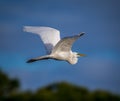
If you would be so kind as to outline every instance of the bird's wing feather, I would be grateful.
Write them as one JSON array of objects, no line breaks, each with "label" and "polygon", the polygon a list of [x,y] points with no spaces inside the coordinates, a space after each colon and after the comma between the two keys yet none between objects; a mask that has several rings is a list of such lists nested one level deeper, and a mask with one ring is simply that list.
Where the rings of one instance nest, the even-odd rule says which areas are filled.
[{"label": "bird's wing feather", "polygon": [[60,51],[66,52],[70,51],[73,43],[74,43],[74,41],[78,39],[78,38],[84,34],[85,33],[81,33],[79,34],[74,36],[68,37],[66,37],[60,40],[53,49],[52,52],[53,53],[57,51],[58,52],[62,52]]},{"label": "bird's wing feather", "polygon": [[46,56],[42,56],[35,58],[30,59],[26,62],[29,63],[34,62],[39,60],[43,60],[51,58],[50,57],[50,55],[44,55]]},{"label": "bird's wing feather", "polygon": [[39,35],[47,50],[47,53],[50,54],[53,48],[58,42],[60,39],[60,34],[59,30],[53,28],[47,27],[37,27],[29,26],[25,26],[24,29],[24,31],[34,33]]}]

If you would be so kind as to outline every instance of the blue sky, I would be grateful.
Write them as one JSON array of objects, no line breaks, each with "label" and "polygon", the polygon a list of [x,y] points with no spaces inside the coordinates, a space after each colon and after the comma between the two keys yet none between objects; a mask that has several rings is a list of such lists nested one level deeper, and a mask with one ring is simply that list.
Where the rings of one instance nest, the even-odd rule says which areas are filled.
[{"label": "blue sky", "polygon": [[[53,82],[67,81],[78,85],[87,87],[91,90],[98,89],[103,89],[111,91],[111,92],[120,93],[120,61],[120,11],[119,13],[120,7],[120,0],[0,0],[0,68],[10,75],[12,77],[18,77],[21,82],[21,89],[32,89],[34,90],[38,88],[49,84]],[[44,55],[46,52],[42,43],[38,36],[30,33],[23,32],[23,25],[36,26],[47,26],[52,27],[58,29],[61,33],[61,37],[69,36],[77,34],[80,32],[85,32],[86,34],[74,43],[73,50],[82,53],[87,54],[87,57],[79,58],[79,62],[75,65],[71,65],[66,62],[62,61],[49,60],[41,61],[36,62],[31,64],[27,64],[26,62],[29,58]]]}]

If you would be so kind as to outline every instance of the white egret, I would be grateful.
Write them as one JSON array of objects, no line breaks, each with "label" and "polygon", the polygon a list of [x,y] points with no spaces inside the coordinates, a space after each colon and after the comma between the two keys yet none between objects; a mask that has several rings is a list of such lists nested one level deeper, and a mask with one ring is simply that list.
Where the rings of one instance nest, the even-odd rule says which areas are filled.
[{"label": "white egret", "polygon": [[71,47],[72,49],[72,45],[74,42],[76,40],[84,34],[83,32],[77,35],[69,37],[67,37],[60,39],[60,34],[59,30],[53,28],[47,27],[38,27],[28,26],[24,26],[24,31],[34,33],[39,35],[42,41],[45,46],[47,51],[47,55],[38,57],[37,58],[33,58],[27,61],[27,63],[29,63],[40,60],[47,59],[63,60],[69,62],[71,64],[76,64],[78,60],[78,57],[84,56],[84,54],[81,54],[76,52],[72,52]]}]

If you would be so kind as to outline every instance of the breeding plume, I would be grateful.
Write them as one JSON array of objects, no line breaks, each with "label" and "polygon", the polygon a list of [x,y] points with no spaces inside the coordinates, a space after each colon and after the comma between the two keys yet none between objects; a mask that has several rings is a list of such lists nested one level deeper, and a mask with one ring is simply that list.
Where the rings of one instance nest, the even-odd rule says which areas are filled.
[{"label": "breeding plume", "polygon": [[47,27],[37,27],[29,26],[25,26],[24,29],[24,31],[37,34],[38,35],[39,35],[42,41],[45,46],[47,51],[47,55],[38,57],[37,58],[33,58],[27,61],[27,63],[29,63],[40,60],[47,59],[63,60],[69,62],[71,64],[76,64],[78,60],[78,57],[84,56],[84,54],[81,54],[76,52],[72,52],[71,48],[72,48],[73,43],[80,37],[84,34],[83,32],[77,35],[72,36],[68,37],[67,37],[60,39],[60,34],[59,30],[53,28]]}]

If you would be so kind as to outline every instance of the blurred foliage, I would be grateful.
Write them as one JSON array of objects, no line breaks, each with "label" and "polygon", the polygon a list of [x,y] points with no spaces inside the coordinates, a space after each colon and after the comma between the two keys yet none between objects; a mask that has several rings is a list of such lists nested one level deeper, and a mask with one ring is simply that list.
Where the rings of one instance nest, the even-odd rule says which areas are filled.
[{"label": "blurred foliage", "polygon": [[19,81],[16,79],[11,79],[4,73],[0,70],[0,96],[7,96],[15,92],[16,92],[19,87]]},{"label": "blurred foliage", "polygon": [[65,82],[57,83],[52,84],[45,87],[39,89],[33,93],[32,91],[23,91],[25,92],[19,91],[19,81],[16,79],[11,79],[4,73],[0,70],[0,101],[120,101],[120,96],[118,95],[113,94],[109,92],[98,90],[92,92],[87,89],[83,87],[76,86]]}]

